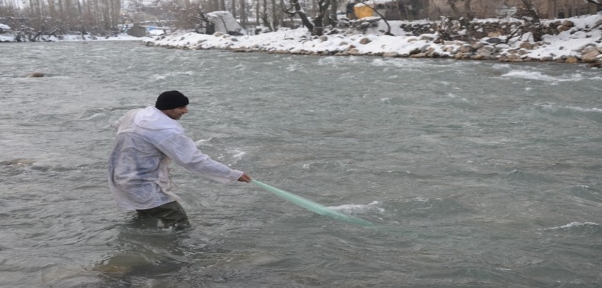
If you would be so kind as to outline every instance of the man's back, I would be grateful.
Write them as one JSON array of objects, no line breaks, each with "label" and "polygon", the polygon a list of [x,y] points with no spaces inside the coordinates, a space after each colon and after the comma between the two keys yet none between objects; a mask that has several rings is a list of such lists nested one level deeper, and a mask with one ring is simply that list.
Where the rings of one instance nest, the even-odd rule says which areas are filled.
[{"label": "man's back", "polygon": [[[151,116],[150,119],[155,118],[152,112],[153,106],[145,109],[138,109],[130,111],[114,124],[117,129],[117,134],[114,146],[109,159],[109,181],[119,206],[127,210],[135,210],[152,208],[175,200],[160,190],[169,191],[169,182],[168,167],[170,160],[157,148],[156,144],[169,134],[168,129],[153,130],[153,121],[148,121],[144,116]],[[146,127],[140,126],[142,122]],[[177,133],[175,130],[170,132]]]}]

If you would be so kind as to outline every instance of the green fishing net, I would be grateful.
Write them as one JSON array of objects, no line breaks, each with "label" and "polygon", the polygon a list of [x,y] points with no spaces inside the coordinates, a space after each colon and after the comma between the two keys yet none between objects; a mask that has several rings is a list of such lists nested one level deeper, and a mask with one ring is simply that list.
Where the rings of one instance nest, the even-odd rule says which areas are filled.
[{"label": "green fishing net", "polygon": [[308,210],[321,215],[330,217],[334,219],[358,226],[374,226],[374,224],[366,220],[357,217],[346,215],[330,209],[324,206],[301,197],[292,193],[288,192],[282,190],[256,180],[250,181],[257,186],[280,197],[284,199]]}]

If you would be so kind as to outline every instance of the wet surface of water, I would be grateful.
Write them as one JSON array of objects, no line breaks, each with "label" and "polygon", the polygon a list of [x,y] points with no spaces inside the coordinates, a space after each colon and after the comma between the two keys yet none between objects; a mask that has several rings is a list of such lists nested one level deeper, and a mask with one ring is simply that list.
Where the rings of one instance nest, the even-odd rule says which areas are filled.
[{"label": "wet surface of water", "polygon": [[[546,64],[519,64],[354,57],[321,57],[173,50],[146,47],[134,42],[0,44],[0,99],[3,106],[0,121],[0,287],[600,287],[602,259],[602,192],[601,175],[602,73],[579,66]],[[376,228],[357,227],[310,213],[249,184],[220,185],[198,177],[175,166],[174,180],[195,230],[181,234],[136,226],[133,214],[116,209],[108,187],[106,162],[115,132],[108,126],[130,109],[151,105],[161,91],[178,89],[191,98],[190,113],[180,121],[203,152],[266,183],[377,224]],[[23,77],[34,71],[48,74],[42,78]]]}]

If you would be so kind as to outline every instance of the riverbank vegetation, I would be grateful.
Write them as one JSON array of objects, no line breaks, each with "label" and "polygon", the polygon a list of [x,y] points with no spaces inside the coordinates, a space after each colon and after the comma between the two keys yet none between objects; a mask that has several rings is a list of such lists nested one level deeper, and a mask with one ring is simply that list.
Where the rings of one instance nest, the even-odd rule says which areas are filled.
[{"label": "riverbank vegetation", "polygon": [[44,41],[50,36],[72,35],[89,36],[111,36],[128,30],[135,24],[142,24],[148,31],[149,26],[159,26],[171,31],[193,31],[199,33],[214,34],[214,25],[206,14],[217,11],[225,11],[232,15],[249,36],[263,32],[270,32],[302,26],[308,29],[312,35],[321,35],[330,29],[340,28],[349,20],[374,17],[380,18],[387,26],[389,21],[439,21],[442,17],[449,20],[459,20],[462,25],[479,18],[517,18],[528,22],[535,41],[539,41],[544,32],[540,24],[543,19],[561,18],[595,14],[602,9],[600,0],[385,0],[198,0],[0,0],[0,26],[0,33],[12,34],[15,41]]}]

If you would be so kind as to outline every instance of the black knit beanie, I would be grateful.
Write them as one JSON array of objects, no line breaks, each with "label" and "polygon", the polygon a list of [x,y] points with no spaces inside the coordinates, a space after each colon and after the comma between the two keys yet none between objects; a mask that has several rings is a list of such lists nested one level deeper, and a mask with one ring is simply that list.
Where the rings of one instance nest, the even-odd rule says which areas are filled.
[{"label": "black knit beanie", "polygon": [[167,91],[160,94],[156,101],[155,107],[160,110],[168,110],[181,107],[188,106],[189,102],[188,98],[178,91],[175,90],[171,91]]}]

